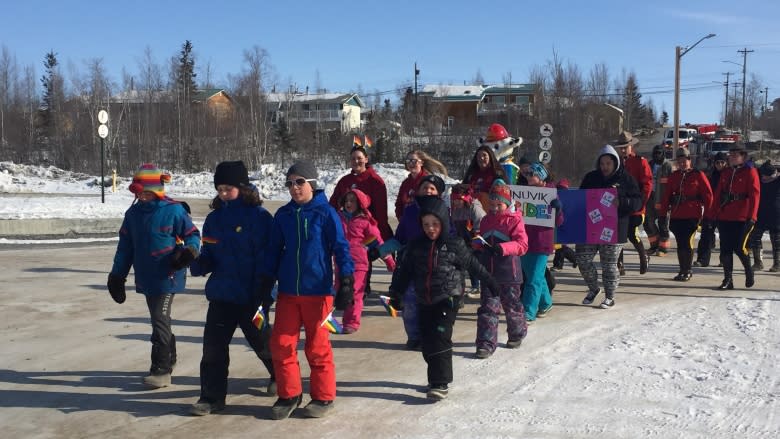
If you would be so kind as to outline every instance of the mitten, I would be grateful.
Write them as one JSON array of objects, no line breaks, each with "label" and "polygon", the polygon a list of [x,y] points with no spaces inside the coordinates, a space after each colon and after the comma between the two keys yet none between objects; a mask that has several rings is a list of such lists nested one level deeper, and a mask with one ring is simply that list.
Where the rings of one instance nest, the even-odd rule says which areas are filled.
[{"label": "mitten", "polygon": [[108,276],[107,286],[110,294],[113,299],[116,303],[121,304],[125,302],[126,298],[126,294],[125,285],[126,279],[112,274],[110,273]]},{"label": "mitten", "polygon": [[499,257],[503,256],[503,250],[500,244],[495,244],[486,248],[494,255]]},{"label": "mitten", "polygon": [[391,256],[387,256],[384,260],[387,270],[391,273],[395,271],[396,265],[395,259]]},{"label": "mitten", "polygon": [[262,305],[267,312],[274,303],[272,292],[275,281],[273,278],[266,276],[261,276],[260,280],[254,291],[253,301],[255,306]]},{"label": "mitten", "polygon": [[490,292],[492,297],[498,297],[500,294],[500,287],[493,277],[491,277],[484,281],[484,282]]},{"label": "mitten", "polygon": [[337,310],[344,310],[348,306],[354,304],[354,277],[351,275],[345,275],[340,278],[340,285],[335,298],[335,306]]},{"label": "mitten", "polygon": [[190,247],[182,247],[176,249],[171,257],[171,268],[175,271],[177,271],[187,267],[196,259],[198,255],[196,250]]},{"label": "mitten", "polygon": [[550,202],[550,207],[554,209],[559,210],[562,208],[562,205],[558,198],[554,199]]}]

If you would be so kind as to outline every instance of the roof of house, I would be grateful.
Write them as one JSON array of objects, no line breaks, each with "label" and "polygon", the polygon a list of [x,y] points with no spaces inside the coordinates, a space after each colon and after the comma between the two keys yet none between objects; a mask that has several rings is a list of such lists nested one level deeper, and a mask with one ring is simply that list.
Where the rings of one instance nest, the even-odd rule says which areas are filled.
[{"label": "roof of house", "polygon": [[290,102],[302,103],[305,102],[328,103],[337,103],[357,106],[361,108],[365,106],[363,101],[357,94],[351,93],[320,93],[314,94],[292,93],[267,93],[266,98],[267,102],[275,103]]},{"label": "roof of house", "polygon": [[435,100],[439,100],[465,102],[480,102],[486,95],[505,94],[532,94],[534,91],[534,84],[488,85],[450,85],[433,84],[424,86],[421,94],[430,96]]}]

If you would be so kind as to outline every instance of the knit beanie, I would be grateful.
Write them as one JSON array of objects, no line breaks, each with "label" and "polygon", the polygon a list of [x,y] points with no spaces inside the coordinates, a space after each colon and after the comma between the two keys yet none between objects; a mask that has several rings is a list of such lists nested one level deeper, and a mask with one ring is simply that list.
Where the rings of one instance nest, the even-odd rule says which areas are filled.
[{"label": "knit beanie", "polygon": [[443,196],[445,189],[445,183],[443,179],[437,175],[433,174],[429,174],[422,177],[418,185],[418,189],[426,182],[433,184],[437,190],[438,196]]},{"label": "knit beanie", "polygon": [[544,181],[549,175],[544,165],[539,162],[535,162],[530,165],[529,170],[536,176],[541,180]]},{"label": "knit beanie", "polygon": [[141,165],[135,173],[131,184],[129,187],[130,192],[138,195],[145,191],[153,192],[160,199],[164,198],[164,183],[168,183],[172,180],[170,174],[164,173],[154,165],[150,163],[146,163]]},{"label": "knit beanie", "polygon": [[728,157],[727,156],[724,152],[718,152],[714,157],[714,161],[727,161]]},{"label": "knit beanie", "polygon": [[294,163],[288,170],[285,177],[289,177],[291,175],[298,175],[308,180],[314,180],[310,182],[312,188],[316,190],[317,188],[316,180],[318,179],[318,172],[315,166],[311,162],[302,160]]},{"label": "knit beanie", "polygon": [[774,175],[776,171],[775,167],[771,164],[771,160],[766,160],[759,168],[759,173],[763,176],[765,176],[770,177]]},{"label": "knit beanie", "polygon": [[493,183],[489,193],[490,199],[497,200],[507,205],[507,206],[511,206],[511,200],[512,196],[511,191],[508,185],[501,179],[496,179]]},{"label": "knit beanie", "polygon": [[215,188],[221,185],[230,185],[238,188],[249,185],[248,173],[247,169],[242,161],[226,161],[218,164],[215,171],[214,178],[214,184]]}]

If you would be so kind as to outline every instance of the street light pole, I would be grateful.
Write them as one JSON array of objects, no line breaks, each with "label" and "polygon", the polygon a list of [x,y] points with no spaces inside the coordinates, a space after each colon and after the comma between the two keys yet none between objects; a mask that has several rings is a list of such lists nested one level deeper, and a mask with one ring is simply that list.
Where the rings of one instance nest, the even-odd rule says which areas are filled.
[{"label": "street light pole", "polygon": [[676,45],[675,54],[675,84],[674,107],[674,123],[673,146],[673,157],[676,156],[677,149],[679,146],[679,125],[680,123],[679,118],[680,72],[680,61],[683,56],[704,40],[717,36],[713,33],[711,33],[701,38],[695,43],[689,47],[683,49],[682,47]]}]

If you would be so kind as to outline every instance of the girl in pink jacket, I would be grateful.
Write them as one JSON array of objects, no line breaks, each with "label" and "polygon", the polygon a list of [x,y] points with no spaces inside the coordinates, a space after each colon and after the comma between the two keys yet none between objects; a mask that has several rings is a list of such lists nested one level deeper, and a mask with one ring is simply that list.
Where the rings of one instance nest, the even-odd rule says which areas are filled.
[{"label": "girl in pink jacket", "polygon": [[[359,189],[351,189],[341,197],[339,215],[341,219],[345,236],[349,244],[350,252],[354,265],[354,303],[346,307],[343,314],[342,322],[344,334],[350,334],[355,332],[359,329],[366,283],[366,278],[369,268],[368,249],[377,247],[383,243],[377,222],[368,210],[371,203],[370,197]],[[391,254],[383,259],[388,270],[392,272],[395,268],[395,261]]]}]

